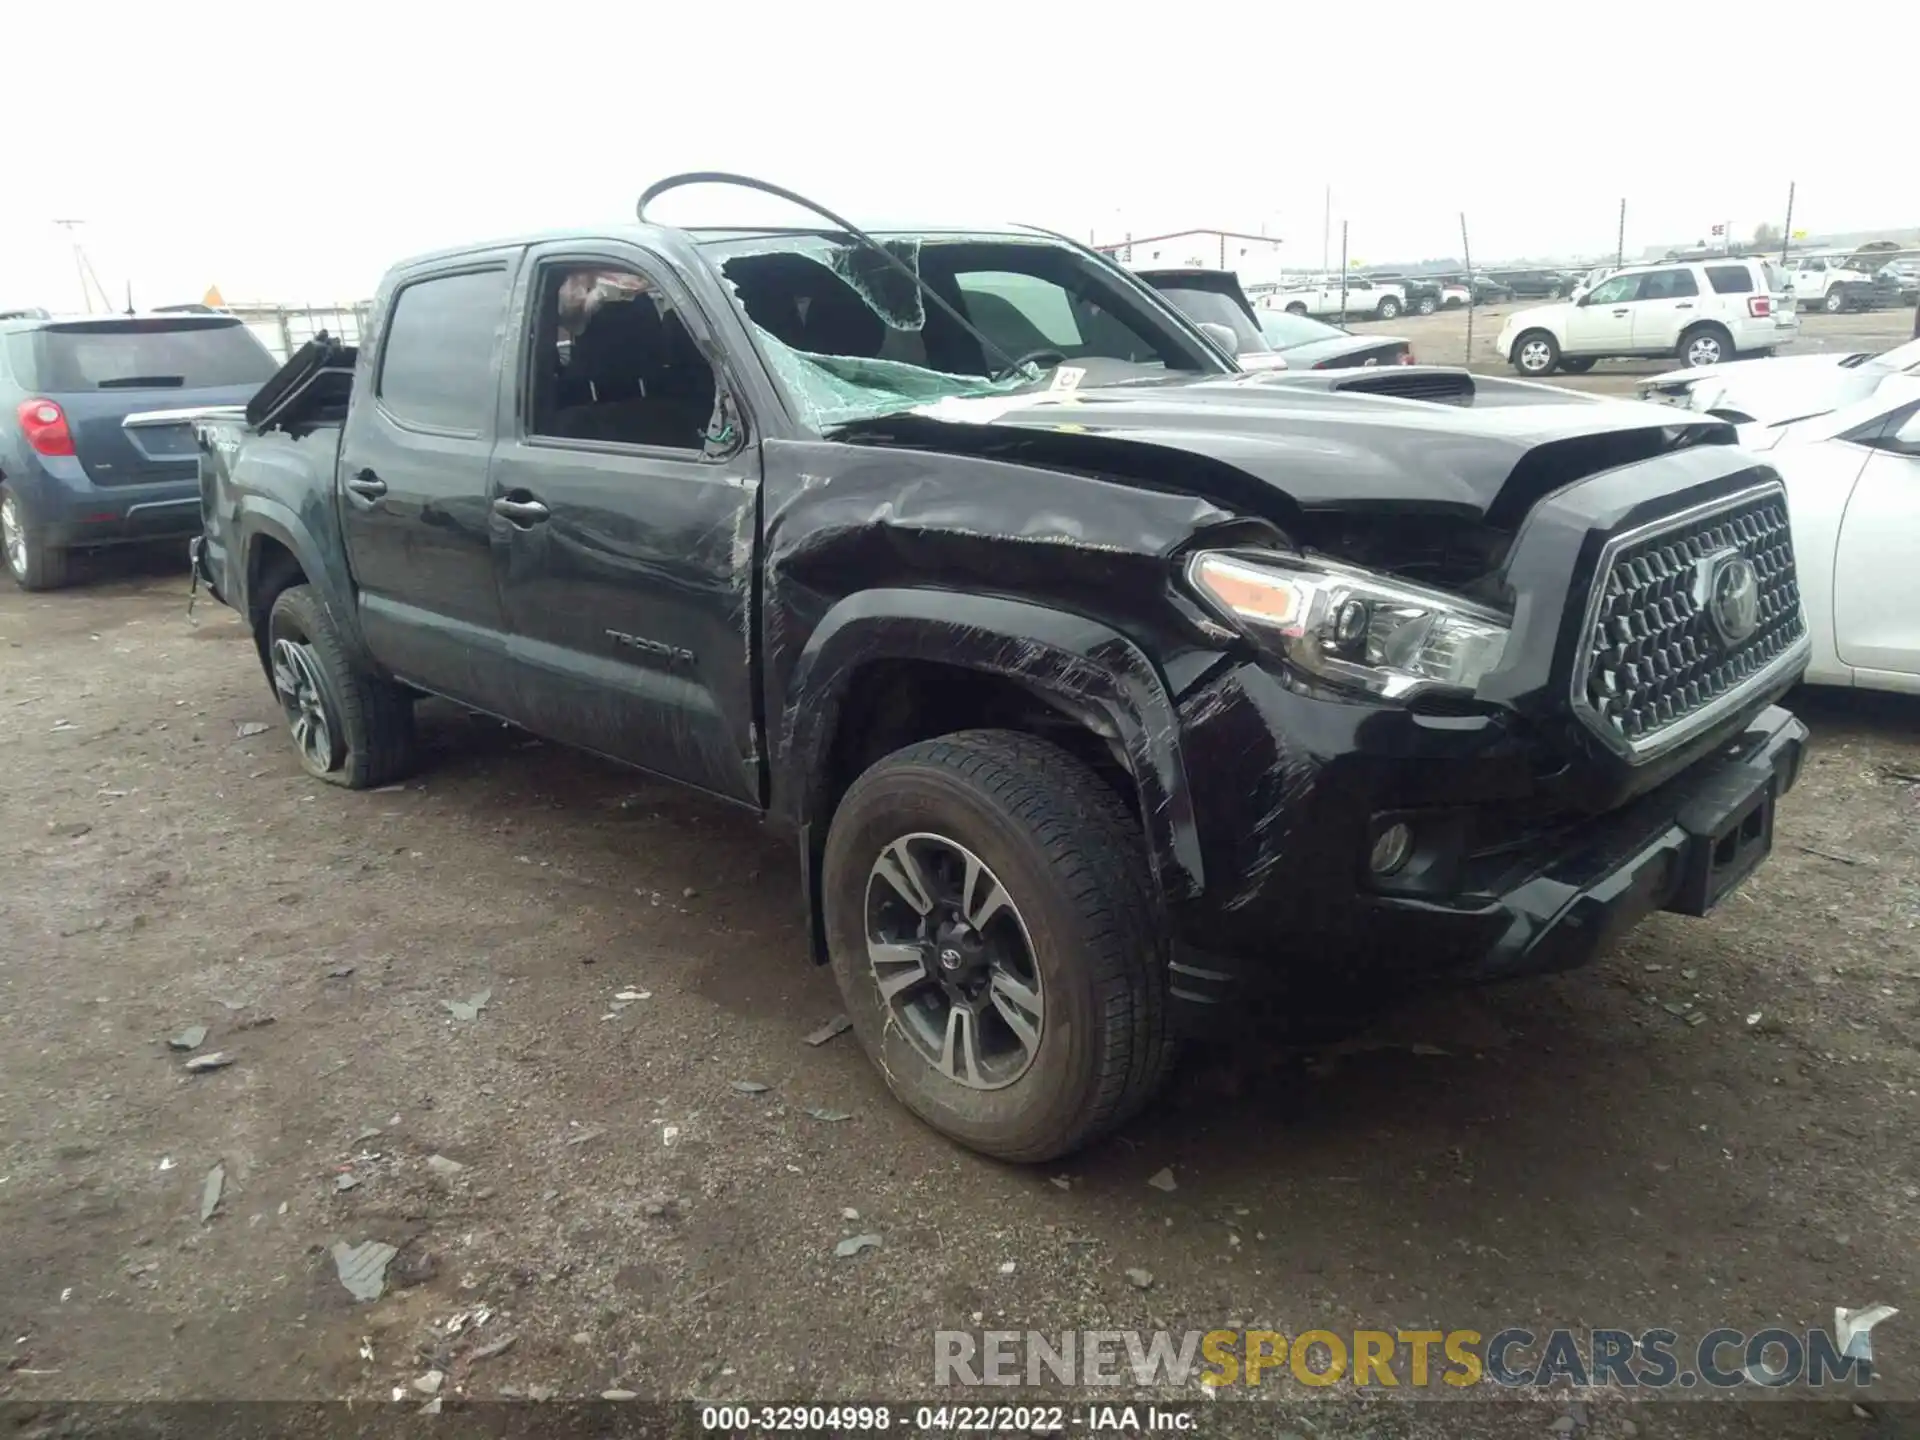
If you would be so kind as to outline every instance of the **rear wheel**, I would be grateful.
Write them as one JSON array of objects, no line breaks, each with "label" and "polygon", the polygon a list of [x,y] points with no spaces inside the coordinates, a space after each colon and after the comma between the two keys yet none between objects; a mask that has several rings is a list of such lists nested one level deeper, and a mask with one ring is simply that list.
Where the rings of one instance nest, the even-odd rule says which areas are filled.
[{"label": "rear wheel", "polygon": [[1560,370],[1572,374],[1583,374],[1589,372],[1597,362],[1595,357],[1570,357],[1562,356],[1558,363]]},{"label": "rear wheel", "polygon": [[1515,342],[1510,361],[1516,370],[1527,376],[1537,378],[1552,374],[1559,360],[1559,347],[1553,337],[1545,331],[1535,330],[1526,332]]},{"label": "rear wheel", "polygon": [[822,873],[826,925],[833,972],[861,1043],[899,1099],[929,1124],[971,1148],[1009,1160],[1035,1162],[1072,1151],[1127,1120],[1154,1094],[1171,1067],[1164,951],[1139,829],[1113,791],[1073,755],[1033,737],[1005,731],[967,731],[907,747],[881,760],[855,781],[833,817]]},{"label": "rear wheel", "polygon": [[1377,318],[1390,321],[1401,314],[1401,303],[1392,296],[1382,297],[1377,308],[1376,313]]},{"label": "rear wheel", "polygon": [[68,575],[68,551],[45,541],[20,498],[10,485],[0,484],[0,548],[4,549],[7,570],[17,585],[26,591],[41,591],[59,588],[66,583]]},{"label": "rear wheel", "polygon": [[1677,350],[1678,357],[1686,367],[1695,368],[1718,364],[1733,360],[1735,353],[1730,333],[1716,325],[1701,325],[1683,334]]},{"label": "rear wheel", "polygon": [[318,778],[353,789],[371,788],[402,777],[411,770],[414,758],[413,700],[408,692],[355,663],[319,596],[309,585],[289,587],[275,599],[267,621],[267,654],[271,683],[285,715],[303,767]]}]

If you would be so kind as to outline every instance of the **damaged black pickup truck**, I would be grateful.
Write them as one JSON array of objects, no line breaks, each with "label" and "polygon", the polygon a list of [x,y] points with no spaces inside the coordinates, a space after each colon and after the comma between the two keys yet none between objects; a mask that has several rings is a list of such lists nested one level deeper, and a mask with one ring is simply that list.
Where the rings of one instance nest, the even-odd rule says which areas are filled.
[{"label": "damaged black pickup truck", "polygon": [[201,579],[246,619],[307,769],[352,788],[388,784],[413,763],[413,702],[434,694],[743,805],[795,837],[817,959],[830,962],[860,1040],[905,1104],[963,1144],[1020,1161],[1058,1156],[1127,1119],[1163,1080],[1179,1038],[1244,1023],[1271,1035],[1430,983],[1486,980],[1575,966],[1651,911],[1703,915],[1764,858],[1807,732],[1776,705],[1808,655],[1781,482],[1716,420],[1431,367],[1243,375],[1213,338],[1098,253],[1038,231],[866,234],[823,210],[818,225],[697,231],[645,223],[478,247],[404,262],[384,280],[363,346],[301,355],[240,415],[203,417]]}]

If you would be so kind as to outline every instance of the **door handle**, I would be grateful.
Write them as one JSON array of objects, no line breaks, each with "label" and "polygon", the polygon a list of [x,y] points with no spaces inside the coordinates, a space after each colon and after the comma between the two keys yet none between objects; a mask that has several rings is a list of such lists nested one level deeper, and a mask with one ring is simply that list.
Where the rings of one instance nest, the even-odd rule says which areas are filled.
[{"label": "door handle", "polygon": [[492,508],[495,512],[516,525],[524,527],[546,521],[550,516],[549,508],[536,500],[520,500],[503,498],[494,500]]},{"label": "door handle", "polygon": [[1695,308],[1692,302],[1679,303],[1675,307],[1676,310],[1689,310]]},{"label": "door handle", "polygon": [[346,488],[352,493],[366,500],[376,500],[385,495],[388,488],[385,482],[379,478],[373,470],[363,468],[346,482]]},{"label": "door handle", "polygon": [[1611,314],[1616,317],[1624,316],[1630,313],[1626,307],[1612,310]]}]

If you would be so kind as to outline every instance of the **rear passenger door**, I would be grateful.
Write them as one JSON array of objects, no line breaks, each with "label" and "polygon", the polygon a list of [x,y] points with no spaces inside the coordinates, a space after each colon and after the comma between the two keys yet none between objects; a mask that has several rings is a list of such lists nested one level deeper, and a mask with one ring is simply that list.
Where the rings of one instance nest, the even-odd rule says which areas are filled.
[{"label": "rear passenger door", "polygon": [[1632,345],[1635,350],[1650,354],[1663,354],[1676,350],[1682,332],[1699,317],[1699,287],[1691,268],[1685,266],[1644,272],[1638,298],[1632,305]]},{"label": "rear passenger door", "polygon": [[751,805],[762,803],[760,752],[752,680],[760,469],[743,407],[707,320],[668,267],[634,246],[602,242],[536,247],[515,295],[515,351],[502,387],[503,423],[486,518],[507,622],[515,692],[510,714],[535,731]]},{"label": "rear passenger door", "polygon": [[401,274],[378,306],[383,320],[376,344],[365,350],[339,455],[339,504],[349,564],[356,584],[362,629],[374,657],[404,681],[497,714],[509,714],[502,611],[495,576],[488,521],[489,474],[495,434],[501,338],[518,251],[463,257],[458,265]]}]

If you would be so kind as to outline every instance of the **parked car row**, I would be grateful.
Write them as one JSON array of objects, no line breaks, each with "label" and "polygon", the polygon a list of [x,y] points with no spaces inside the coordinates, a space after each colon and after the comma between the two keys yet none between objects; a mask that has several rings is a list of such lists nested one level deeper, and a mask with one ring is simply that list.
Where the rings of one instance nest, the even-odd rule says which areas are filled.
[{"label": "parked car row", "polygon": [[[1579,965],[1650,911],[1706,915],[1767,858],[1776,808],[1799,774],[1807,730],[1778,705],[1809,657],[1782,488],[1716,418],[1433,367],[1349,359],[1370,343],[1183,272],[1146,280],[1075,244],[1029,231],[860,233],[824,210],[821,226],[692,231],[651,224],[643,197],[639,225],[469,246],[399,263],[381,284],[367,348],[310,345],[239,406],[185,412],[187,368],[109,367],[155,408],[120,422],[138,452],[199,456],[197,575],[247,626],[303,768],[355,790],[390,784],[416,764],[414,701],[433,694],[700,789],[760,815],[794,842],[814,959],[830,965],[855,1034],[901,1102],[960,1143],[1017,1161],[1047,1160],[1124,1124],[1163,1084],[1181,1038],[1249,1026],[1265,1040],[1340,1025],[1369,997]],[[1232,353],[1256,342],[1285,363],[1247,374]]]}]

